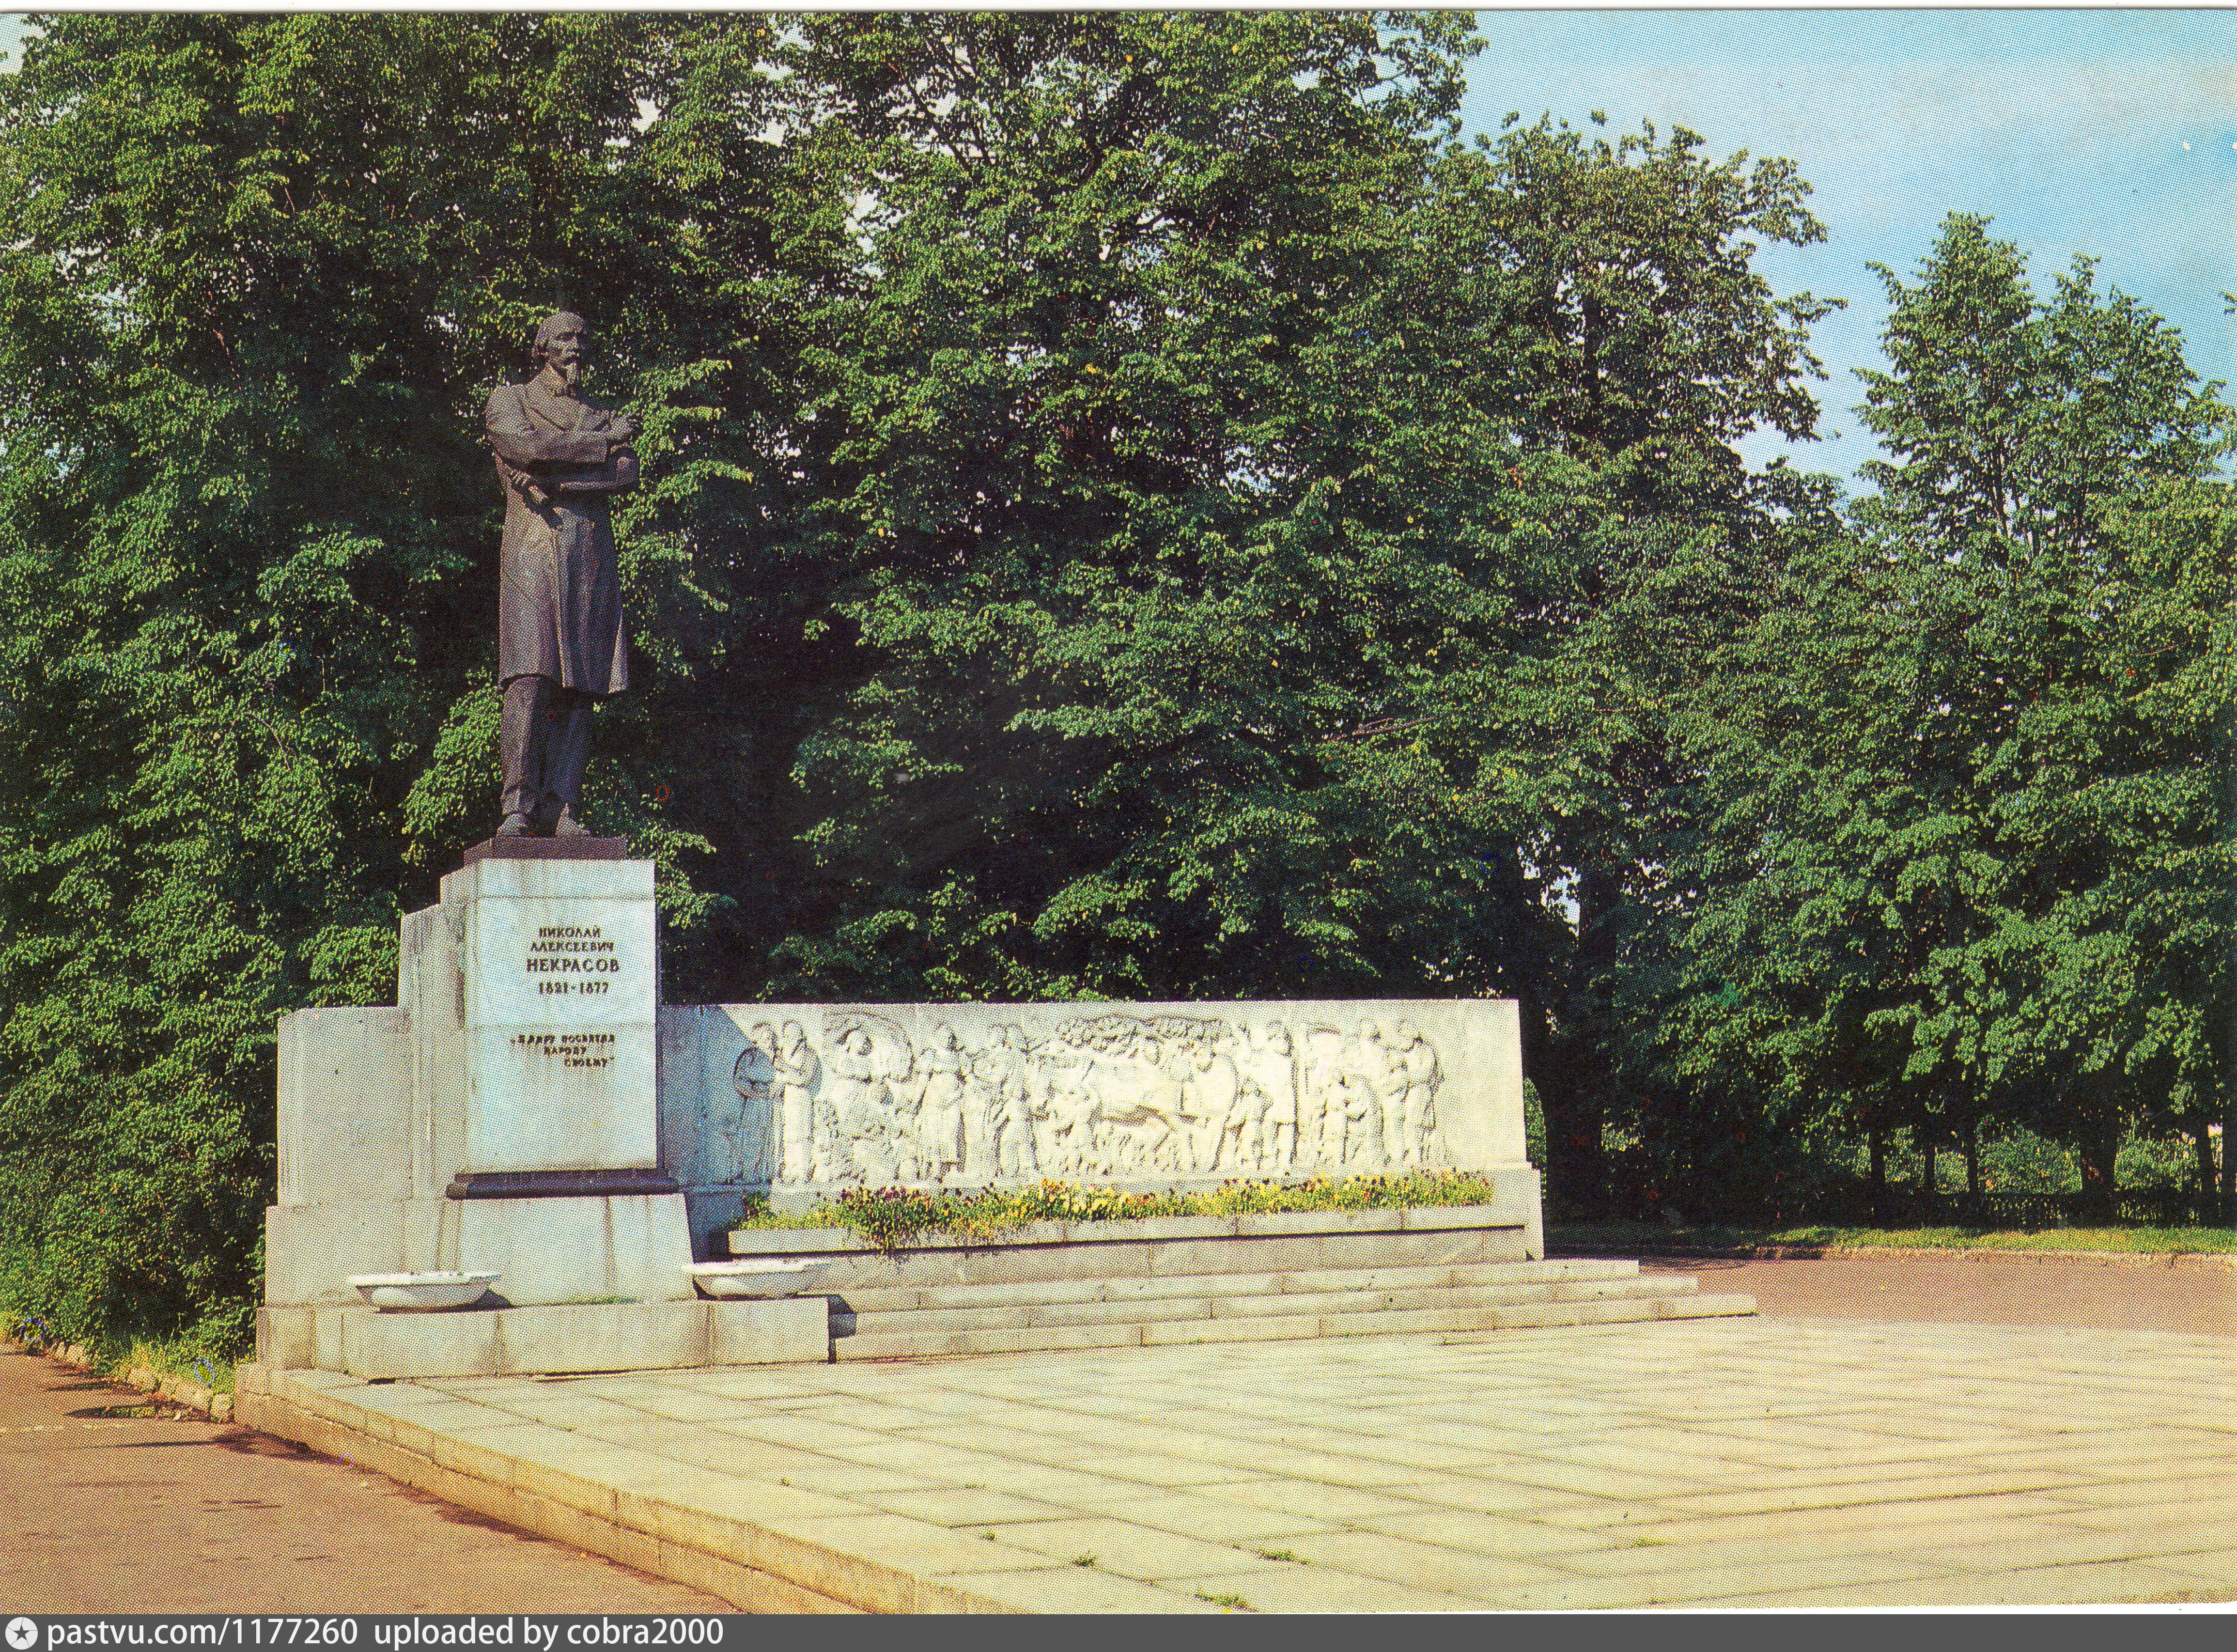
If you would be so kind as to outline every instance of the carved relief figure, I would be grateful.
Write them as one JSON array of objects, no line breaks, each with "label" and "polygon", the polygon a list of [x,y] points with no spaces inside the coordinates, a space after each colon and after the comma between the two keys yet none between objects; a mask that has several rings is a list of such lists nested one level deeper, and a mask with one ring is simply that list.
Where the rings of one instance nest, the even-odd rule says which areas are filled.
[{"label": "carved relief figure", "polygon": [[1393,1046],[1391,1028],[1389,1022],[1363,1021],[1361,1028],[1362,1055],[1366,1081],[1376,1104],[1379,1157],[1382,1162],[1396,1162],[1403,1157],[1405,1146],[1402,1113],[1407,1082],[1402,1057]]},{"label": "carved relief figure", "polygon": [[1182,1075],[1171,1067],[1165,1041],[1153,1035],[1133,1041],[1131,1046],[1135,1061],[1137,1083],[1132,1110],[1114,1113],[1106,1103],[1105,1117],[1127,1133],[1135,1168],[1183,1168],[1187,1120]]},{"label": "carved relief figure", "polygon": [[1215,1167],[1224,1170],[1254,1170],[1260,1167],[1264,1155],[1264,1117],[1268,1100],[1244,1070],[1244,1063],[1236,1063],[1237,1080],[1236,1094],[1229,1107]]},{"label": "carved relief figure", "polygon": [[904,1183],[932,1179],[927,1166],[929,1149],[923,1137],[921,1109],[922,1085],[912,1072],[899,1080],[888,1080],[892,1109],[890,1128],[895,1177]]},{"label": "carved relief figure", "polygon": [[1403,1021],[1397,1029],[1398,1056],[1404,1076],[1403,1107],[1406,1163],[1429,1164],[1434,1158],[1435,1094],[1443,1074],[1436,1053],[1410,1021]]},{"label": "carved relief figure", "polygon": [[872,1038],[867,1030],[858,1026],[847,1029],[832,1055],[829,1068],[832,1107],[849,1149],[848,1159],[841,1172],[868,1180],[890,1180],[897,1171],[893,1140],[893,1111],[890,1087],[878,1067]]},{"label": "carved relief figure", "polygon": [[1253,1051],[1250,1079],[1260,1100],[1256,1103],[1260,1142],[1254,1149],[1256,1166],[1279,1173],[1288,1171],[1296,1160],[1299,1115],[1296,1061],[1291,1038],[1286,1027],[1278,1021],[1271,1023]]},{"label": "carved relief figure", "polygon": [[962,1168],[966,1088],[965,1058],[953,1028],[943,1022],[935,1028],[930,1047],[921,1054],[926,1071],[918,1115],[922,1152],[920,1173],[928,1180],[945,1180],[960,1174]]},{"label": "carved relief figure", "polygon": [[1086,1056],[1069,1070],[1067,1083],[1093,1099],[1086,1114],[1091,1163],[1108,1175],[1154,1167],[1172,1144],[1183,1114],[1179,1076],[1167,1069],[1163,1041],[1144,1025],[1127,1017],[1108,1016],[1064,1024],[1059,1036]]},{"label": "carved relief figure", "polygon": [[1240,1079],[1233,1061],[1214,1042],[1199,1043],[1188,1057],[1193,1070],[1185,1075],[1183,1091],[1190,1107],[1192,1126],[1189,1137],[1191,1170],[1204,1173],[1236,1167],[1230,1153],[1230,1142],[1241,1135],[1242,1125]]},{"label": "carved relief figure", "polygon": [[829,1180],[828,1145],[819,1153],[819,1133],[815,1131],[815,1103],[821,1079],[821,1063],[799,1021],[787,1021],[773,1061],[775,1081],[781,1087],[780,1107],[781,1144],[779,1173],[784,1180]]},{"label": "carved relief figure", "polygon": [[1343,1046],[1342,1074],[1345,1100],[1345,1166],[1356,1168],[1370,1168],[1383,1162],[1383,1110],[1377,1086],[1382,1075],[1382,1054],[1373,1022],[1363,1020],[1358,1031]]},{"label": "carved relief figure", "polygon": [[745,1160],[742,1141],[749,1117],[766,1117],[775,1095],[776,1033],[766,1021],[754,1026],[747,1045],[734,1064],[731,1081],[739,1103],[735,1108],[720,1106],[710,1123],[724,1148],[716,1180],[734,1183],[748,1180],[749,1168]]},{"label": "carved relief figure", "polygon": [[1345,1162],[1348,1129],[1343,1041],[1332,1029],[1316,1028],[1307,1034],[1309,1057],[1306,1071],[1306,1093],[1311,1133],[1311,1157],[1322,1166],[1338,1168]]},{"label": "carved relief figure", "polygon": [[1021,1027],[998,1027],[991,1054],[989,1119],[996,1173],[1005,1177],[1032,1176],[1040,1173],[1034,1139],[1032,1084],[1026,1037]]},{"label": "carved relief figure", "polygon": [[1094,1138],[1100,1116],[1097,1096],[1079,1079],[1076,1070],[1059,1067],[1051,1070],[1043,1080],[1041,1096],[1036,1110],[1036,1120],[1043,1122],[1047,1171],[1061,1175],[1103,1166],[1096,1152]]}]

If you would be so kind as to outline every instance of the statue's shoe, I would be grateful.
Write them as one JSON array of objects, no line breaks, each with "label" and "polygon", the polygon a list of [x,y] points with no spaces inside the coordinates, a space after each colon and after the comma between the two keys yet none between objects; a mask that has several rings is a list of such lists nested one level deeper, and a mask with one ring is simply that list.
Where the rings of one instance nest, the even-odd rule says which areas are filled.
[{"label": "statue's shoe", "polygon": [[521,838],[537,835],[528,816],[525,813],[514,812],[506,816],[494,835],[498,838]]},{"label": "statue's shoe", "polygon": [[568,837],[591,835],[590,830],[576,816],[571,808],[562,809],[551,831],[553,836]]}]

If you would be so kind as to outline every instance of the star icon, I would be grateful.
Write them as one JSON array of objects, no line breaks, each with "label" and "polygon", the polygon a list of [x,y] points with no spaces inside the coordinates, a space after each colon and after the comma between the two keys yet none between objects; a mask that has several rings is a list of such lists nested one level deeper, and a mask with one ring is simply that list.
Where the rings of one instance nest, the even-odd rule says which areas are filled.
[{"label": "star icon", "polygon": [[36,1624],[28,1617],[18,1616],[10,1620],[6,1627],[5,1635],[8,1647],[14,1652],[27,1652],[37,1641]]}]

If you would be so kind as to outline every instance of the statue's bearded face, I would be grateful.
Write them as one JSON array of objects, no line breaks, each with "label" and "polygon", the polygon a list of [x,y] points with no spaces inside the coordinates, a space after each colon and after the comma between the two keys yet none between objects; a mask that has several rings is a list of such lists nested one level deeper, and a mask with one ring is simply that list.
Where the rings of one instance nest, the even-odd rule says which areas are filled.
[{"label": "statue's bearded face", "polygon": [[551,317],[539,328],[536,347],[538,357],[571,387],[578,385],[591,341],[589,327],[580,317],[561,313]]}]

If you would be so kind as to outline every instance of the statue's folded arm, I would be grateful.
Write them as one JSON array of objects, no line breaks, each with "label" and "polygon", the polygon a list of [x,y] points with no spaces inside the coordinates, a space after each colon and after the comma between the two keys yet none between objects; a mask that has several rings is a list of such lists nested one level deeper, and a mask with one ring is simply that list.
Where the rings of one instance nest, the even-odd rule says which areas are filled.
[{"label": "statue's folded arm", "polygon": [[609,433],[559,430],[538,426],[529,418],[518,396],[501,390],[491,397],[485,410],[485,426],[492,448],[510,464],[522,469],[555,465],[606,466],[612,453],[623,446]]}]

